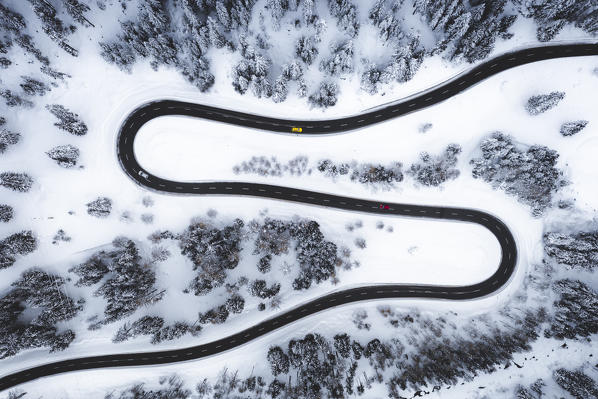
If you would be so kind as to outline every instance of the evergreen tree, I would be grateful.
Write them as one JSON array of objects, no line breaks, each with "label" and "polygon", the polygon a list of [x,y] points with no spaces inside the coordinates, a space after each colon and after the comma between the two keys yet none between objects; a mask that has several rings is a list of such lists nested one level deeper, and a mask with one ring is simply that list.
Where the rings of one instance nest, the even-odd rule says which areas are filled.
[{"label": "evergreen tree", "polygon": [[59,119],[59,122],[53,124],[60,129],[64,130],[74,135],[80,136],[85,135],[88,131],[87,125],[82,121],[78,115],[70,111],[62,105],[57,104],[47,105],[46,109],[50,111],[55,117]]},{"label": "evergreen tree", "polygon": [[598,14],[595,10],[595,5],[592,0],[582,0],[557,2],[548,0],[535,0],[531,1],[513,0],[524,17],[532,18],[538,23],[537,36],[539,40],[544,41],[552,40],[556,36],[566,23],[571,23],[591,34],[596,34],[598,31]]},{"label": "evergreen tree", "polygon": [[595,398],[598,397],[598,386],[595,381],[583,372],[578,370],[574,371],[570,371],[563,368],[559,368],[553,372],[553,378],[558,385],[577,399]]},{"label": "evergreen tree", "polygon": [[353,42],[350,40],[343,43],[333,45],[331,49],[332,53],[328,59],[323,60],[320,64],[320,69],[331,76],[337,76],[341,74],[349,73],[353,71]]},{"label": "evergreen tree", "polygon": [[242,312],[244,308],[245,304],[245,301],[243,297],[237,294],[233,294],[229,299],[228,298],[225,305],[227,309],[229,312],[237,314]]},{"label": "evergreen tree", "polygon": [[528,113],[533,116],[538,115],[547,111],[557,106],[559,102],[563,100],[566,93],[562,92],[555,91],[548,94],[535,95],[530,97],[527,102],[525,107]]},{"label": "evergreen tree", "polygon": [[575,339],[579,337],[587,337],[598,332],[598,293],[582,282],[577,280],[564,279],[556,281],[553,285],[553,289],[559,296],[558,300],[554,302],[555,314],[548,329],[544,333],[546,337],[555,337],[559,339]]},{"label": "evergreen tree", "polygon": [[589,122],[586,120],[576,120],[578,121],[567,122],[562,124],[560,130],[560,134],[564,136],[570,136],[574,135],[578,133],[586,127]]},{"label": "evergreen tree", "polygon": [[308,65],[312,64],[319,52],[317,45],[317,39],[313,36],[303,36],[298,39],[295,47],[295,51],[296,55]]},{"label": "evergreen tree", "polygon": [[8,58],[4,57],[0,57],[0,69],[7,69],[12,63]]},{"label": "evergreen tree", "polygon": [[351,37],[355,37],[359,30],[360,25],[357,19],[356,6],[349,0],[328,0],[329,9],[332,16],[336,17],[338,26]]},{"label": "evergreen tree", "polygon": [[112,208],[112,200],[106,197],[98,197],[97,199],[86,204],[87,208],[87,213],[91,216],[102,218],[108,217],[110,215]]},{"label": "evergreen tree", "polygon": [[0,97],[4,98],[5,102],[8,107],[14,107],[21,106],[27,108],[32,108],[34,103],[28,100],[24,99],[18,95],[13,93],[10,89],[0,89]]},{"label": "evergreen tree", "polygon": [[558,153],[544,146],[535,145],[531,146],[524,152],[516,147],[509,136],[496,132],[490,138],[483,140],[480,146],[482,157],[472,159],[470,163],[473,167],[472,174],[474,178],[480,178],[496,187],[504,190],[508,193],[516,196],[523,202],[531,206],[534,214],[541,214],[551,203],[553,193],[563,186],[562,172],[556,168]]},{"label": "evergreen tree", "polygon": [[288,0],[267,0],[266,8],[270,10],[270,14],[271,14],[275,29],[279,30],[280,26],[280,21],[288,9]]},{"label": "evergreen tree", "polygon": [[271,368],[272,374],[275,376],[288,373],[289,369],[289,358],[279,346],[271,346],[268,351],[267,358]]},{"label": "evergreen tree", "polygon": [[0,129],[0,154],[3,154],[7,150],[10,145],[16,145],[20,141],[21,135],[17,133],[12,132],[5,129]]},{"label": "evergreen tree", "polygon": [[28,192],[31,188],[33,184],[33,179],[29,175],[25,173],[9,172],[0,173],[0,186],[2,186],[17,192]]},{"label": "evergreen tree", "polygon": [[[13,356],[23,350],[46,347],[50,348],[51,352],[65,349],[75,338],[75,333],[69,329],[58,335],[55,324],[74,318],[81,309],[82,300],[76,302],[62,291],[66,280],[58,276],[50,274],[38,269],[29,269],[22,274],[20,278],[11,284],[12,288],[0,299],[0,359]],[[27,310],[33,317],[24,318],[20,316]]]},{"label": "evergreen tree", "polygon": [[1,240],[0,241],[0,270],[11,266],[16,262],[16,256],[24,256],[29,254],[36,250],[38,244],[37,240],[31,231],[21,231],[21,232],[13,234]]},{"label": "evergreen tree", "polygon": [[37,80],[30,77],[25,76],[21,76],[23,81],[20,86],[26,94],[31,96],[36,95],[43,96],[47,92],[51,90],[50,86],[43,82]]},{"label": "evergreen tree", "polygon": [[335,105],[337,101],[338,87],[336,84],[337,83],[322,81],[317,91],[311,94],[308,99],[309,103],[313,106],[317,107],[326,108]]},{"label": "evergreen tree", "polygon": [[419,183],[425,186],[438,186],[447,181],[457,178],[460,174],[459,170],[455,168],[458,160],[457,156],[462,152],[461,146],[454,144],[449,144],[442,155],[434,157],[425,152],[420,155],[420,162],[412,165],[409,172]]},{"label": "evergreen tree", "polygon": [[8,223],[13,217],[14,216],[14,212],[13,208],[9,205],[5,204],[0,204],[0,222]]},{"label": "evergreen tree", "polygon": [[136,58],[134,51],[129,44],[118,41],[114,41],[112,42],[100,42],[99,45],[102,50],[100,54],[108,63],[113,63],[123,70],[131,73],[131,65],[135,62]]},{"label": "evergreen tree", "polygon": [[556,232],[546,232],[543,237],[544,245],[544,252],[548,261],[552,261],[559,265],[563,265],[571,269],[591,270],[598,267],[598,254],[596,254],[596,248],[598,248],[598,231],[583,231],[572,234],[568,234]]},{"label": "evergreen tree", "polygon": [[282,76],[275,80],[273,90],[272,99],[275,103],[279,103],[285,101],[287,97],[288,93],[288,87],[287,80]]},{"label": "evergreen tree", "polygon": [[70,168],[76,166],[80,153],[78,148],[72,145],[69,144],[65,145],[60,145],[53,148],[46,153],[52,159],[57,162],[58,165],[65,168]]},{"label": "evergreen tree", "polygon": [[93,295],[102,296],[106,300],[107,304],[104,310],[104,319],[89,328],[97,328],[101,325],[115,321],[128,316],[142,306],[154,303],[162,299],[164,291],[158,291],[155,285],[155,272],[149,268],[142,265],[138,249],[134,242],[124,237],[119,237],[113,241],[113,251],[101,251],[95,254],[83,264],[73,268],[69,271],[76,273],[80,278],[76,285],[93,285],[101,282],[100,286]]},{"label": "evergreen tree", "polygon": [[90,11],[90,7],[86,4],[83,3],[78,0],[61,0],[68,14],[76,21],[82,25],[86,27],[95,26],[86,18],[84,14],[89,11]]}]

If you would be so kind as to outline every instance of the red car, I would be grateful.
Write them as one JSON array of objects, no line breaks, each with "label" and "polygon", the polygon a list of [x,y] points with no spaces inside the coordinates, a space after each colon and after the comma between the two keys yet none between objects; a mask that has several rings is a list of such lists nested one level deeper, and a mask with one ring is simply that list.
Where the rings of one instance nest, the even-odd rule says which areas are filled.
[{"label": "red car", "polygon": [[389,206],[388,205],[380,204],[379,208],[382,209],[389,209]]}]

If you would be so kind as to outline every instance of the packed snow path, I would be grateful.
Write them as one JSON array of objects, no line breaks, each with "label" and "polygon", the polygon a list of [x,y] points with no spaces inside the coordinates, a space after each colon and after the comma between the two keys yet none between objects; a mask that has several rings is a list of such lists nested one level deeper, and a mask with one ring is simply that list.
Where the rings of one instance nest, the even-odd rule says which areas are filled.
[{"label": "packed snow path", "polygon": [[240,195],[270,198],[361,212],[412,217],[454,220],[480,224],[494,234],[500,244],[502,256],[498,269],[489,279],[476,284],[462,287],[393,284],[354,288],[332,293],[287,311],[240,332],[206,344],[175,350],[96,356],[53,362],[14,373],[0,379],[0,391],[38,378],[71,371],[109,367],[156,365],[202,358],[235,348],[254,339],[311,314],[346,303],[383,298],[437,298],[459,300],[478,298],[492,293],[507,283],[515,268],[517,260],[517,248],[512,234],[503,222],[491,215],[477,210],[377,202],[271,185],[233,182],[219,183],[184,183],[166,180],[150,174],[139,165],[134,155],[133,143],[138,130],[151,119],[166,115],[179,115],[196,117],[275,132],[309,134],[326,134],[352,130],[393,118],[442,102],[483,80],[504,70],[528,63],[555,58],[598,55],[598,43],[534,47],[505,54],[489,60],[441,85],[409,98],[362,114],[333,120],[309,120],[303,121],[272,118],[233,111],[202,105],[168,100],[149,103],[135,110],[124,122],[118,135],[117,152],[123,170],[140,185],[162,192],[207,195]]}]

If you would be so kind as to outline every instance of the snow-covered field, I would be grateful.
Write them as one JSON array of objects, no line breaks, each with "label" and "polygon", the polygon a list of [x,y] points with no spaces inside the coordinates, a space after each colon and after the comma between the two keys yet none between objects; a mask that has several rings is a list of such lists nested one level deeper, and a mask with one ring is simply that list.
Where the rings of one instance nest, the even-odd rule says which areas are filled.
[{"label": "snow-covered field", "polygon": [[[101,61],[94,46],[84,46],[82,38],[79,58],[62,63],[60,68],[74,77],[38,100],[35,108],[10,115],[9,125],[22,132],[24,140],[1,157],[1,170],[25,170],[35,178],[34,188],[27,195],[1,190],[2,202],[18,204],[14,221],[0,225],[0,238],[23,229],[32,229],[39,238],[39,249],[7,269],[0,270],[0,291],[5,291],[21,272],[35,265],[66,276],[68,269],[120,234],[142,242],[156,229],[181,232],[192,218],[215,208],[226,221],[238,217],[250,220],[266,208],[270,217],[289,218],[298,215],[319,221],[326,236],[351,246],[357,236],[367,241],[366,249],[351,248],[361,266],[340,274],[340,284],[323,283],[305,294],[284,292],[281,310],[256,311],[254,307],[230,319],[224,326],[208,326],[197,339],[189,336],[154,347],[146,337],[116,345],[109,342],[121,321],[94,332],[87,331],[86,317],[101,311],[104,302],[92,297],[82,315],[62,325],[77,332],[77,338],[66,351],[47,355],[47,350],[31,350],[0,362],[0,375],[52,360],[103,353],[149,351],[198,344],[248,327],[257,321],[328,292],[356,285],[388,282],[463,285],[483,280],[494,272],[501,252],[492,235],[477,225],[374,216],[270,200],[223,196],[208,197],[174,196],[149,192],[133,183],[121,172],[115,153],[116,132],[127,114],[144,102],[165,98],[180,99],[265,115],[318,119],[350,114],[416,93],[465,69],[467,65],[453,65],[436,56],[426,60],[413,80],[374,96],[358,95],[358,80],[342,81],[339,105],[324,112],[310,110],[304,100],[292,98],[273,107],[271,101],[237,95],[222,75],[209,94],[198,93],[175,71],[164,69],[155,72],[147,64],[137,64],[130,76]],[[579,211],[571,220],[586,218],[598,209],[596,154],[598,143],[595,94],[598,90],[597,57],[545,61],[506,71],[435,107],[350,133],[318,137],[275,134],[183,117],[164,117],[153,120],[141,129],[134,148],[141,165],[156,175],[183,181],[240,181],[263,182],[388,202],[470,207],[486,211],[502,219],[515,234],[519,251],[518,270],[508,286],[490,297],[458,303],[439,300],[391,300],[349,305],[314,315],[225,354],[202,360],[167,366],[79,372],[40,380],[22,386],[35,397],[102,397],[106,389],[137,380],[155,381],[157,376],[175,372],[194,381],[215,375],[222,367],[244,368],[249,358],[256,365],[255,374],[268,374],[265,347],[314,330],[323,333],[350,330],[357,337],[360,333],[349,322],[354,311],[365,308],[372,315],[379,303],[431,313],[447,310],[469,315],[482,314],[507,301],[512,293],[520,287],[528,266],[541,261],[543,226],[556,220],[533,218],[526,206],[472,177],[469,163],[481,139],[493,131],[501,130],[525,145],[541,143],[559,151],[559,164],[572,184],[564,189],[563,198],[573,198]],[[232,166],[255,155],[274,155],[283,162],[297,155],[307,155],[313,162],[325,157],[338,161],[381,162],[399,161],[409,166],[422,150],[437,154],[453,141],[463,147],[458,166],[462,176],[438,189],[418,187],[408,178],[389,191],[375,190],[340,179],[334,182],[314,172],[311,176],[275,178],[232,174]],[[560,356],[557,343],[538,341],[532,351],[538,360],[528,373],[511,367],[442,393],[442,398],[502,397],[497,387],[477,395],[477,386],[501,382],[531,381],[555,365],[578,364],[597,349],[583,343],[571,344],[566,356]],[[180,293],[192,276],[190,262],[177,254],[158,267],[158,284],[170,290],[163,301],[132,316],[150,313],[162,315],[168,321],[192,319],[222,298],[200,298]],[[43,108],[44,104],[61,103],[78,113],[91,129],[85,137],[69,136],[53,127],[54,118]],[[554,90],[567,92],[559,107],[537,117],[528,116],[523,105],[529,96]],[[73,143],[81,149],[81,169],[63,170],[44,154],[53,145]],[[535,31],[531,22],[520,18],[513,29],[518,34],[509,42],[497,42],[495,54],[531,42]],[[101,195],[115,200],[113,212],[106,220],[87,216],[85,204]],[[558,132],[562,122],[585,118],[591,123],[575,137],[562,137]],[[213,51],[213,69],[228,68],[227,53]],[[71,242],[52,245],[52,236],[61,228],[74,238]],[[239,269],[255,271],[256,258],[247,251]],[[571,28],[558,35],[563,39],[574,39],[582,34]],[[75,297],[89,291],[67,284],[68,294]],[[345,224],[363,220],[363,228],[348,233]],[[142,206],[142,198],[149,194],[156,203],[150,209]],[[154,213],[153,225],[140,222],[143,213]],[[394,229],[392,233],[374,226],[381,220]],[[427,133],[418,132],[423,123],[434,124]],[[382,338],[393,331],[376,331]],[[127,211],[129,222],[119,217]],[[385,391],[368,394],[385,396]]]},{"label": "snow-covered field", "polygon": [[[425,310],[452,309],[473,314],[483,312],[505,299],[521,280],[527,264],[540,261],[542,222],[529,216],[529,210],[511,198],[470,177],[467,163],[481,137],[494,130],[503,130],[525,144],[541,142],[559,150],[562,165],[573,184],[568,189],[580,208],[591,213],[597,206],[592,180],[585,177],[593,171],[591,145],[598,140],[592,121],[582,133],[570,138],[560,137],[557,129],[563,121],[580,118],[592,119],[592,104],[582,100],[598,87],[598,78],[592,74],[595,63],[590,57],[542,62],[542,69],[525,66],[498,76],[436,107],[365,129],[341,135],[311,138],[272,134],[185,118],[161,118],[148,124],[140,132],[136,149],[141,164],[157,175],[183,180],[231,180],[258,181],[253,175],[232,175],[232,163],[255,154],[274,153],[282,160],[295,155],[298,148],[306,149],[302,153],[326,155],[340,161],[348,159],[411,162],[420,151],[438,152],[449,142],[457,142],[464,147],[459,166],[463,175],[439,190],[418,188],[409,180],[399,184],[396,190],[374,192],[356,184],[338,182],[334,184],[322,177],[287,178],[286,185],[388,201],[472,207],[488,211],[504,220],[517,237],[520,254],[520,268],[511,285],[500,294],[468,304],[425,300],[384,301],[408,308],[413,305]],[[31,225],[41,236],[42,248],[1,273],[7,282],[31,264],[39,264],[61,272],[86,255],[80,251],[108,243],[116,232],[141,240],[158,227],[180,231],[192,217],[213,208],[228,217],[253,217],[263,208],[268,208],[270,216],[283,217],[299,214],[321,221],[324,232],[346,240],[356,235],[365,237],[369,246],[362,252],[354,251],[363,266],[341,275],[341,285],[334,287],[327,284],[310,291],[310,297],[354,284],[374,282],[404,282],[465,284],[483,279],[494,271],[500,253],[493,237],[481,228],[465,224],[378,217],[252,198],[170,196],[151,193],[156,205],[148,209],[141,206],[141,197],[147,193],[128,180],[119,169],[114,155],[114,139],[119,121],[127,113],[117,111],[94,133],[81,142],[85,169],[59,172],[72,174],[70,187],[59,184],[62,177],[49,165],[45,175],[36,175],[39,189],[33,192],[38,201],[28,201],[29,211],[17,216],[22,226]],[[157,349],[144,339],[117,345],[106,345],[115,329],[114,324],[87,338],[84,326],[75,329],[80,337],[64,352],[47,357],[44,350],[36,350],[2,361],[2,369],[7,372],[39,363],[40,357],[56,359],[93,354]],[[264,346],[300,330],[335,331],[335,325],[350,316],[352,305],[343,310],[328,311],[261,339],[241,349],[217,358],[224,364],[235,364],[236,360],[248,356],[251,347],[258,357]],[[99,194],[116,198],[116,213],[104,221],[85,216],[94,230],[78,231],[72,242],[53,246],[46,243],[58,227],[72,232],[79,222],[66,212],[72,209],[84,214],[83,204]],[[568,95],[558,109],[535,118],[527,116],[522,108],[525,98],[544,89],[541,82],[552,75],[551,89],[564,89]],[[186,338],[160,346],[166,348],[205,342],[221,334],[221,326],[207,328],[198,339]],[[235,317],[227,322],[227,333],[241,329],[266,316],[254,313]],[[130,211],[135,221],[141,212],[150,211],[157,216],[152,227],[137,222],[123,223],[117,215],[124,210]],[[160,266],[159,279],[172,288],[185,286],[170,264]],[[156,310],[174,320],[174,305],[182,296],[173,295],[157,305]],[[188,148],[220,149],[219,140],[224,136],[231,148],[206,152],[206,157],[191,157]],[[344,229],[345,223],[361,219],[365,227],[351,234]],[[455,117],[459,112],[481,102],[486,105],[466,117]],[[283,299],[283,308],[309,298],[292,295]],[[395,228],[392,233],[374,228],[378,219]],[[431,121],[435,126],[426,134],[418,133],[418,125]],[[193,305],[177,311],[180,316],[197,312]],[[259,135],[267,136],[268,147],[258,144]],[[166,373],[171,369],[159,367],[147,373]],[[233,150],[237,151],[229,163],[223,158]],[[466,257],[457,265],[452,260],[463,253]],[[44,146],[38,141],[25,141],[30,146]],[[274,178],[267,178],[269,183],[286,184]],[[160,95],[143,93],[147,100]],[[506,113],[514,117],[508,121],[500,116]],[[183,257],[173,257],[172,262],[183,261]],[[211,363],[217,360],[209,359],[196,365]],[[176,371],[187,366],[171,366]],[[169,162],[168,154],[178,162]],[[17,200],[18,194],[7,194]],[[128,375],[119,369],[117,375]],[[407,250],[417,246],[413,254]]]},{"label": "snow-covered field", "polygon": [[[564,137],[559,134],[561,124],[572,120],[591,119],[595,111],[595,103],[586,99],[598,89],[598,78],[594,71],[596,64],[595,57],[578,57],[570,59],[559,59],[521,66],[504,72],[441,104],[403,117],[347,133],[319,136],[295,134],[278,134],[187,117],[169,116],[153,119],[140,129],[135,142],[136,157],[142,166],[155,175],[177,181],[236,181],[269,183],[338,194],[405,203],[414,183],[409,180],[388,191],[365,188],[340,177],[335,184],[315,170],[309,175],[275,177],[233,173],[233,165],[256,156],[275,156],[282,164],[298,155],[308,156],[312,168],[319,159],[330,159],[338,163],[351,160],[385,164],[398,161],[407,166],[416,161],[420,152],[439,153],[450,143],[460,144],[463,148],[459,169],[463,171],[463,176],[451,185],[462,184],[465,189],[476,182],[468,174],[468,162],[475,154],[481,138],[495,131],[507,133],[523,144],[542,144],[559,150],[562,166],[574,180],[576,205],[588,210],[596,209],[598,202],[590,182],[596,177],[591,155],[596,148],[597,126],[591,123],[579,134],[573,137]],[[524,110],[524,103],[530,96],[555,90],[568,93],[558,109],[539,116],[531,116]],[[432,123],[432,129],[422,134],[419,129],[424,123]],[[427,194],[433,190],[422,189]]]}]

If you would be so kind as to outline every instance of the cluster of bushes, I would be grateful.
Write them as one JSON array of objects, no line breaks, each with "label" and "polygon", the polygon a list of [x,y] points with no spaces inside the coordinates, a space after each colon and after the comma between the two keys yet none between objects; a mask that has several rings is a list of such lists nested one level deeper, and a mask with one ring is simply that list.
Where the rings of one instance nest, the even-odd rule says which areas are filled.
[{"label": "cluster of bushes", "polygon": [[194,221],[179,238],[180,242],[181,253],[190,259],[198,273],[191,283],[189,288],[197,295],[206,295],[213,289],[223,285],[227,275],[227,270],[235,269],[239,263],[244,222],[237,218],[233,223],[221,228],[214,226],[211,222],[204,220]]},{"label": "cluster of bushes", "polygon": [[[321,231],[318,223],[310,220],[303,220],[288,222],[267,218],[264,223],[256,228],[258,234],[255,244],[254,254],[262,255],[258,265],[258,270],[265,272],[269,270],[272,257],[287,253],[289,248],[294,247],[296,259],[300,267],[299,275],[293,282],[293,288],[297,290],[308,289],[313,282],[319,283],[335,276],[335,267],[342,264],[336,244],[327,240]],[[258,287],[255,291],[257,296],[264,297],[270,297],[276,294],[278,290],[275,285],[265,290],[265,283],[257,281]]]},{"label": "cluster of bushes", "polygon": [[335,178],[339,176],[349,176],[350,180],[364,184],[391,186],[403,180],[404,176],[402,170],[402,163],[396,162],[388,165],[365,163],[358,164],[354,161],[350,163],[335,163],[329,159],[319,160],[317,167],[318,171],[328,177]]},{"label": "cluster of bushes", "polygon": [[470,163],[473,167],[472,173],[474,178],[479,178],[491,183],[493,187],[502,189],[507,193],[515,196],[522,202],[531,206],[534,214],[538,215],[551,205],[553,194],[566,183],[562,178],[562,172],[556,168],[558,153],[545,146],[533,145],[524,150],[515,145],[510,137],[497,131],[490,137],[482,141],[480,148],[482,153],[481,157],[472,159]]},{"label": "cluster of bushes", "polygon": [[280,177],[289,173],[292,176],[300,176],[311,173],[311,169],[308,168],[308,158],[304,156],[298,156],[284,163],[279,162],[275,156],[270,157],[260,156],[261,157],[254,156],[248,161],[244,161],[240,164],[234,166],[233,171],[235,174],[246,173],[256,174],[262,176],[271,176]]},{"label": "cluster of bushes", "polygon": [[[386,165],[370,163],[359,163],[355,161],[337,163],[329,159],[321,159],[314,168],[326,177],[335,179],[346,175],[351,181],[378,187],[389,188],[404,180],[403,165],[399,162],[394,162]],[[419,161],[411,165],[406,173],[413,177],[420,184],[427,186],[438,186],[449,180],[457,178],[460,173],[456,166],[461,149],[458,144],[450,144],[443,153],[435,156],[427,153],[422,153]],[[280,177],[288,174],[300,176],[307,170],[307,174],[311,174],[312,169],[308,167],[308,161],[307,157],[300,156],[293,159],[284,165],[277,161],[275,156],[268,159],[264,157],[253,157],[250,161],[237,165],[232,169],[236,173],[254,173],[263,176],[275,176]]]},{"label": "cluster of bushes", "polygon": [[458,159],[458,155],[462,150],[460,146],[456,144],[450,144],[441,155],[435,156],[429,154],[425,152],[421,154],[419,162],[412,164],[408,172],[417,182],[425,186],[439,186],[449,180],[456,179],[460,173],[456,166]]},{"label": "cluster of bushes", "polygon": [[74,285],[81,286],[95,286],[100,284],[94,294],[103,297],[106,301],[106,306],[104,310],[104,319],[93,323],[90,327],[92,329],[99,328],[104,324],[110,323],[130,315],[141,307],[161,300],[164,292],[159,290],[155,287],[156,276],[153,270],[143,263],[136,245],[133,241],[125,237],[119,237],[113,241],[111,250],[103,250],[98,252],[81,264],[68,270],[80,276]]},{"label": "cluster of bushes", "polygon": [[164,341],[177,339],[188,333],[197,336],[201,330],[201,326],[195,324],[191,325],[185,322],[176,322],[171,325],[165,325],[164,318],[157,316],[148,316],[146,315],[132,322],[127,322],[120,327],[112,340],[116,343],[125,341],[140,335],[152,335],[151,344],[157,344]]}]

